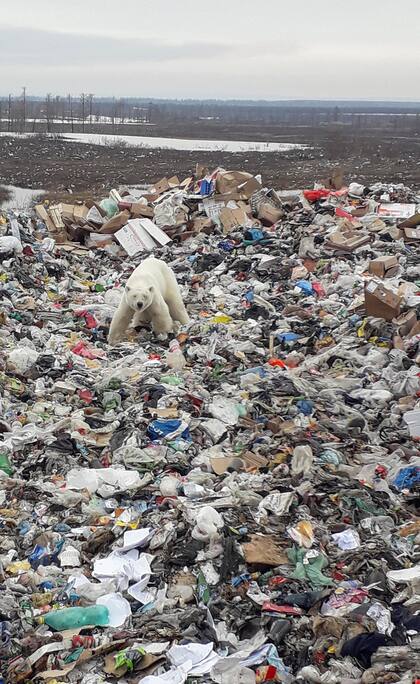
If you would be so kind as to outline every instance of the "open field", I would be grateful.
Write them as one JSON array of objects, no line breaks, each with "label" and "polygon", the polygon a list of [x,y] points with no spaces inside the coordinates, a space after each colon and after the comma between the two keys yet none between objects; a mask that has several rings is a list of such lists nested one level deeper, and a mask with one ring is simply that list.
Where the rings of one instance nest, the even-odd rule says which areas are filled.
[{"label": "open field", "polygon": [[284,126],[230,125],[215,121],[200,121],[197,125],[179,122],[169,127],[136,126],[136,134],[182,138],[197,138],[209,140],[243,140],[303,144],[309,148],[280,152],[256,152],[194,151],[137,147],[126,147],[117,136],[113,145],[93,145],[71,141],[59,136],[48,138],[42,135],[27,138],[0,136],[0,184],[45,190],[49,194],[67,194],[69,189],[76,195],[87,191],[99,194],[112,186],[137,184],[156,180],[165,175],[187,176],[193,172],[196,162],[203,162],[210,168],[218,166],[245,169],[262,174],[264,181],[277,188],[303,187],[329,175],[331,168],[341,166],[347,177],[368,184],[378,180],[401,182],[415,187],[420,185],[420,133],[414,132],[395,133],[389,130],[373,130],[357,131],[347,126]]}]

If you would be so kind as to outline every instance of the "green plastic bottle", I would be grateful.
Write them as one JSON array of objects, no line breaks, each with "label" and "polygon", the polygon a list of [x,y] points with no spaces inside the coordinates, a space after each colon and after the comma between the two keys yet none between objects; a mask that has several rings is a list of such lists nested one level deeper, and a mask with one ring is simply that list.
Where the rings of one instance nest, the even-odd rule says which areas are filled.
[{"label": "green plastic bottle", "polygon": [[6,453],[2,452],[0,454],[0,470],[1,470],[9,476],[12,474],[12,468],[10,464],[9,459]]},{"label": "green plastic bottle", "polygon": [[56,631],[63,631],[69,629],[77,628],[85,626],[105,626],[109,624],[109,612],[107,607],[99,605],[84,607],[73,607],[60,610],[52,611],[39,618],[38,621],[41,624],[46,624]]}]

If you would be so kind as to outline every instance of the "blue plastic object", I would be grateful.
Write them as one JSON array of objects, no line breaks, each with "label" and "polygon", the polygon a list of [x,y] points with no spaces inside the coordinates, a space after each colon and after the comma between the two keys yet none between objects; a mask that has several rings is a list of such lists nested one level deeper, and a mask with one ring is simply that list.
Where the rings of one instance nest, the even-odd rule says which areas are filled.
[{"label": "blue plastic object", "polygon": [[296,282],[296,286],[300,288],[304,294],[311,295],[315,292],[314,291],[310,282],[306,280],[301,280]]},{"label": "blue plastic object", "polygon": [[[158,419],[151,422],[148,427],[147,432],[152,441],[164,438],[169,437],[179,429],[182,424],[182,421],[178,419],[172,419],[162,420]],[[189,439],[189,431],[187,427],[179,436],[184,439]]]},{"label": "blue plastic object", "polygon": [[400,470],[395,478],[393,483],[395,487],[399,490],[408,489],[412,489],[416,484],[420,482],[420,467],[416,466],[405,467]]}]

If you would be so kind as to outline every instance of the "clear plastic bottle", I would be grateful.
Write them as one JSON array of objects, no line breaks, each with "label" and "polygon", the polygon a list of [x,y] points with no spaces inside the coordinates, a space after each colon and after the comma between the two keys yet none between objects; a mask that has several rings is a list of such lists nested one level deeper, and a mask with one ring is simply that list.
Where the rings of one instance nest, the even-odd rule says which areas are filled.
[{"label": "clear plastic bottle", "polygon": [[165,358],[168,366],[175,370],[182,370],[186,364],[186,360],[181,350],[178,340],[175,339],[170,342],[169,350],[166,354]]},{"label": "clear plastic bottle", "polygon": [[107,607],[102,605],[96,605],[85,607],[73,607],[49,612],[37,620],[42,624],[46,624],[56,631],[61,631],[69,629],[77,628],[89,625],[96,626],[104,626],[109,624],[109,612]]}]

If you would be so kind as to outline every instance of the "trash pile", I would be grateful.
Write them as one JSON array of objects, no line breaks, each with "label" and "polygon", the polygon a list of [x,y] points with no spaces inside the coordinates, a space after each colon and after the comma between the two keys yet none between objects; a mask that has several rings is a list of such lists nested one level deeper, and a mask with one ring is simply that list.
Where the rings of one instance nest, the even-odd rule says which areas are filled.
[{"label": "trash pile", "polygon": [[[113,190],[104,201],[70,205],[41,204],[28,214],[0,214],[0,630],[0,660],[4,681],[170,684],[261,684],[268,682],[319,684],[411,683],[420,672],[420,521],[418,514],[420,471],[420,324],[417,315],[420,298],[420,196],[403,185],[343,186],[337,176],[308,190],[277,191],[248,173],[200,170],[190,180],[166,179],[150,188]],[[177,277],[192,322],[176,332],[176,340],[158,341],[147,328],[129,330],[125,341],[113,348],[106,343],[109,325],[132,269],[151,251],[170,265]]]}]

